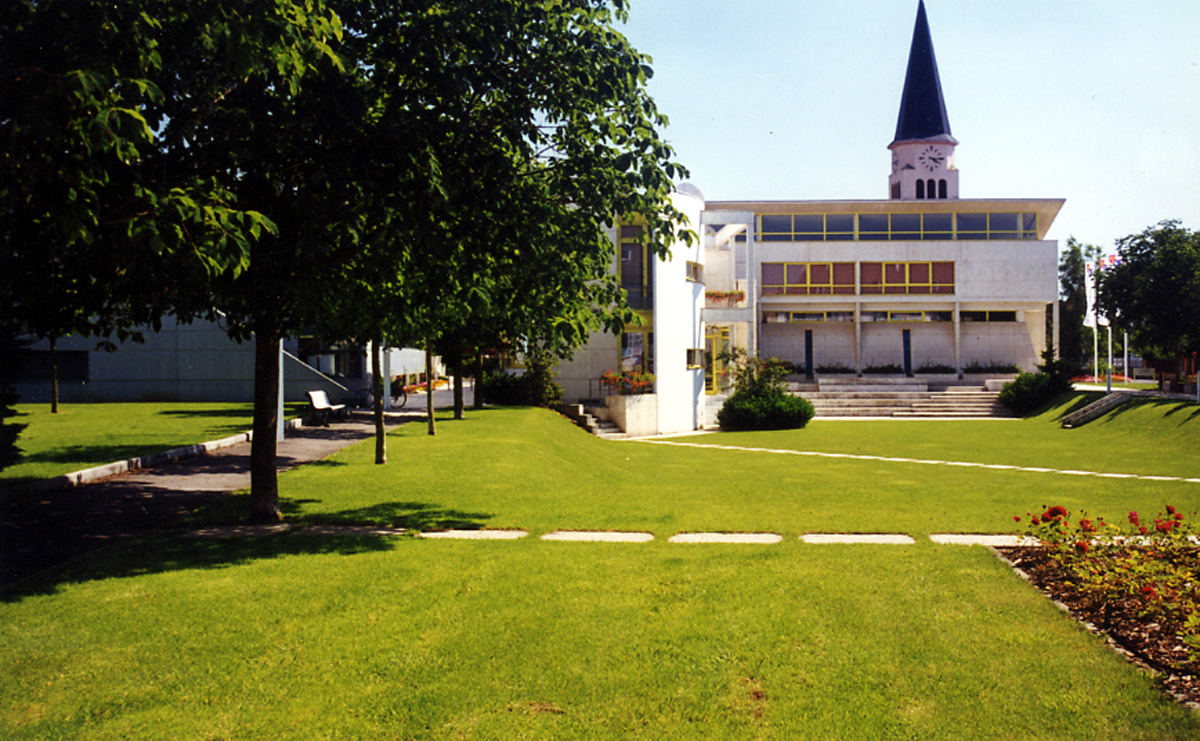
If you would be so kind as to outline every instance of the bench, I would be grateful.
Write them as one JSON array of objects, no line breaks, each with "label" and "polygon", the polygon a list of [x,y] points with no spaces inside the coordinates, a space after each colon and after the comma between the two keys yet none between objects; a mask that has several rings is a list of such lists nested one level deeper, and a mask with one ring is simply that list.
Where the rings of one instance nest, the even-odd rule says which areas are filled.
[{"label": "bench", "polygon": [[327,425],[331,415],[344,419],[347,414],[345,404],[332,404],[329,400],[327,394],[324,390],[311,390],[307,392],[310,403],[314,424]]}]

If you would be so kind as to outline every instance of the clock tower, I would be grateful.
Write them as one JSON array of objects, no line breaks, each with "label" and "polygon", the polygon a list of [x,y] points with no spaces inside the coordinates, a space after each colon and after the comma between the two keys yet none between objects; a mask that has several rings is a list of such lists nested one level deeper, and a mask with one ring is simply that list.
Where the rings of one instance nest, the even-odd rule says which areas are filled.
[{"label": "clock tower", "polygon": [[958,142],[951,134],[923,0],[919,0],[918,9],[894,141],[890,145],[892,165],[889,180],[890,198],[900,200],[934,200],[957,199],[959,195],[958,171],[955,164],[954,151]]}]

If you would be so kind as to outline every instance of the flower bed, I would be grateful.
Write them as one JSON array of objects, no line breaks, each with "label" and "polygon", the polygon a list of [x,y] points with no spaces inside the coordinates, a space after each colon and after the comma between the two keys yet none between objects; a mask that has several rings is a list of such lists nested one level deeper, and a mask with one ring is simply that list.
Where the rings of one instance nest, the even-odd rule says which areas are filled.
[{"label": "flower bed", "polygon": [[631,395],[644,394],[653,392],[655,378],[653,374],[637,371],[630,371],[618,372],[609,370],[600,376],[600,385],[614,395]]},{"label": "flower bed", "polygon": [[1081,515],[1073,522],[1067,509],[1058,506],[1013,519],[1027,523],[1026,534],[1042,542],[1039,547],[998,549],[1040,589],[1067,607],[1076,617],[1096,627],[1140,663],[1160,673],[1164,688],[1181,700],[1200,704],[1200,550],[1184,515],[1169,506],[1149,522],[1135,512],[1128,513],[1127,522],[1119,525]]}]

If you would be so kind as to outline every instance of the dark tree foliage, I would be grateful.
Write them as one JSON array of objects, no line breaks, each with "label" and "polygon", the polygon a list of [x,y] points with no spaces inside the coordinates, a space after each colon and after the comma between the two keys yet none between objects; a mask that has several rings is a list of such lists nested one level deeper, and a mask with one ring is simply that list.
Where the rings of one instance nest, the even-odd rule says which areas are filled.
[{"label": "dark tree foliage", "polygon": [[1088,368],[1091,356],[1092,330],[1084,325],[1087,309],[1086,286],[1086,264],[1099,256],[1100,248],[1078,242],[1074,237],[1069,237],[1065,251],[1060,254],[1059,267],[1060,299],[1060,322],[1059,339],[1060,357],[1075,374]]},{"label": "dark tree foliage", "polygon": [[1182,378],[1184,358],[1190,353],[1200,350],[1200,233],[1183,228],[1178,221],[1164,221],[1139,233],[1122,238],[1116,244],[1122,261],[1100,273],[1098,299],[1100,306],[1116,327],[1128,331],[1134,344],[1143,351],[1164,358],[1175,358],[1179,364],[1179,373]]}]

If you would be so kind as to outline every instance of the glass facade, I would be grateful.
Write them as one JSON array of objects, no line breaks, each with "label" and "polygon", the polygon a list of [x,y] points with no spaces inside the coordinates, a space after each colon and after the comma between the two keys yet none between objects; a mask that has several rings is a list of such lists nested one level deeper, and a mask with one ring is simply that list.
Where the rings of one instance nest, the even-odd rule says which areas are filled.
[{"label": "glass facade", "polygon": [[787,214],[761,214],[758,220],[758,241],[769,242],[904,240],[1037,240],[1037,214],[1017,212],[986,212],[982,213]]}]

